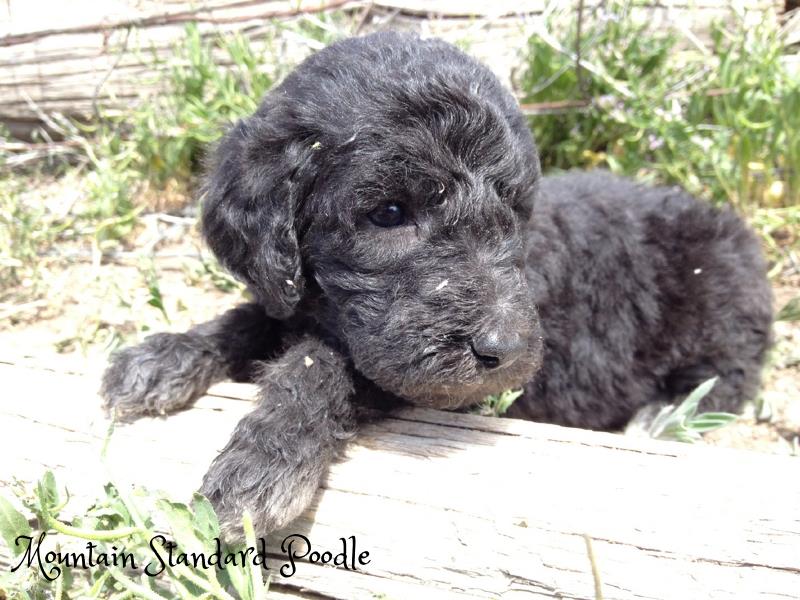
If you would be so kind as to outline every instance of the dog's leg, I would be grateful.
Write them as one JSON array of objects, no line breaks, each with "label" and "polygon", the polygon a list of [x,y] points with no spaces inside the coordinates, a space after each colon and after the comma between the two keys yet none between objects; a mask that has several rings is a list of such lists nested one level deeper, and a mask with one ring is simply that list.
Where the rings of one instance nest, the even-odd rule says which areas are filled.
[{"label": "dog's leg", "polygon": [[278,360],[264,364],[262,374],[258,379],[261,389],[260,405],[238,423],[229,442],[213,462],[205,476],[201,490],[213,503],[225,533],[229,538],[241,535],[241,517],[246,508],[252,515],[257,533],[265,534],[286,525],[303,511],[312,498],[326,469],[346,439],[354,433],[356,426],[356,412],[351,402],[353,383],[344,358],[316,339],[307,338],[292,347]]},{"label": "dog's leg", "polygon": [[119,418],[132,419],[149,414],[163,414],[187,407],[205,392],[211,384],[228,377],[239,380],[246,379],[254,360],[266,358],[278,343],[277,324],[269,318],[261,307],[255,304],[243,304],[206,323],[197,326],[184,333],[160,333],[148,337],[142,344],[115,352],[103,377],[101,392],[106,409],[113,409]]}]

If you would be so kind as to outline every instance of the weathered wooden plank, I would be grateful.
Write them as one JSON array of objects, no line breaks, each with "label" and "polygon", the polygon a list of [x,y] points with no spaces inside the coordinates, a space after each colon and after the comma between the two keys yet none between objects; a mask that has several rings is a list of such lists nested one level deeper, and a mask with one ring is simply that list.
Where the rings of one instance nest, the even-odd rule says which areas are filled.
[{"label": "weathered wooden plank", "polygon": [[[800,500],[799,459],[701,446],[693,446],[523,422],[408,408],[364,429],[333,467],[309,510],[285,531],[269,536],[274,591],[286,596],[307,593],[337,598],[412,597],[451,598],[474,597],[593,598],[594,591],[583,535],[591,536],[606,598],[795,598],[800,587]],[[0,402],[0,456],[4,456],[0,490],[15,476],[33,482],[47,466],[71,489],[73,511],[82,509],[110,473],[120,485],[143,484],[183,500],[197,487],[207,464],[224,443],[238,419],[250,409],[255,387],[238,384],[219,384],[192,409],[165,419],[149,419],[115,428],[104,468],[99,461],[99,449],[108,427],[96,394],[99,366],[86,376],[0,363],[3,392]],[[279,577],[277,570],[284,560],[277,543],[290,533],[302,533],[319,546],[336,550],[339,538],[356,535],[359,547],[369,551],[372,562],[357,573],[303,563],[292,578]]]}]

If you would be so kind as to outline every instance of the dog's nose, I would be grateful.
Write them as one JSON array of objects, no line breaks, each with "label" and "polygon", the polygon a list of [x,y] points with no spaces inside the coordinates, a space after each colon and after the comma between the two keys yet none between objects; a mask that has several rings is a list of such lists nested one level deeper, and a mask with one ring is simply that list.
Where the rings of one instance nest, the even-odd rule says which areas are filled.
[{"label": "dog's nose", "polygon": [[527,347],[527,342],[519,333],[512,331],[504,331],[494,330],[477,336],[472,340],[471,347],[473,353],[483,367],[491,369],[509,365],[522,355]]}]

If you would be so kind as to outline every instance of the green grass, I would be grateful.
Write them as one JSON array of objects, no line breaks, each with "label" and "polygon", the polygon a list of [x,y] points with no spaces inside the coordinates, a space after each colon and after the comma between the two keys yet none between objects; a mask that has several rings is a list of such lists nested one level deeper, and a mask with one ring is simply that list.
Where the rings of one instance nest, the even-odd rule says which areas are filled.
[{"label": "green grass", "polygon": [[787,267],[791,268],[798,263],[800,255],[800,203],[796,205],[776,208],[758,207],[749,215],[749,222],[761,238],[766,255],[772,266],[769,276],[774,277],[782,273]]},{"label": "green grass", "polygon": [[783,45],[775,25],[767,23],[747,28],[742,21],[729,28],[716,24],[708,54],[678,44],[685,41],[678,32],[654,29],[633,17],[633,1],[613,0],[606,4],[605,18],[592,20],[588,11],[581,38],[581,56],[586,65],[580,77],[575,67],[576,30],[573,13],[556,12],[549,26],[564,33],[550,36],[533,35],[528,41],[526,64],[519,85],[525,103],[594,99],[588,109],[567,111],[563,114],[534,116],[530,120],[546,169],[603,166],[614,171],[646,180],[680,184],[693,193],[717,202],[729,202],[749,214],[756,207],[797,206],[800,202],[800,73],[791,73],[782,60]]},{"label": "green grass", "polygon": [[186,184],[200,171],[205,152],[235,120],[254,113],[265,93],[293,66],[279,56],[274,37],[281,28],[290,30],[316,47],[324,46],[343,36],[346,25],[340,12],[333,12],[288,23],[272,22],[274,32],[254,46],[243,34],[214,35],[204,38],[195,24],[186,25],[184,39],[175,46],[175,55],[166,65],[161,85],[165,91],[141,104],[129,114],[108,113],[103,132],[108,138],[109,156],[125,155],[131,158],[125,165],[133,169],[138,177],[160,188],[172,180]]},{"label": "green grass", "polygon": [[475,408],[474,412],[483,416],[501,416],[505,414],[513,403],[523,394],[523,390],[507,390],[499,394],[487,396],[482,403]]},{"label": "green grass", "polygon": [[92,189],[97,207],[107,216],[124,214],[144,183],[162,190],[171,182],[177,182],[188,192],[193,175],[198,171],[207,148],[236,120],[255,111],[260,99],[273,84],[279,68],[271,51],[271,42],[268,38],[257,49],[241,34],[217,35],[204,38],[195,24],[186,26],[183,39],[175,45],[174,54],[165,62],[154,58],[154,64],[161,74],[154,83],[160,91],[128,111],[101,109],[99,121],[92,125],[63,124],[71,140],[77,142],[86,154],[95,180]]},{"label": "green grass", "polygon": [[[90,126],[55,117],[51,122],[68,141],[78,148],[81,164],[75,179],[80,182],[80,196],[66,215],[56,215],[23,193],[34,181],[53,179],[51,175],[39,173],[39,166],[17,173],[6,172],[0,179],[0,302],[26,302],[42,295],[46,289],[44,264],[55,258],[64,244],[90,247],[97,263],[104,254],[123,248],[139,224],[138,214],[147,209],[145,198],[161,196],[169,186],[188,202],[192,195],[194,175],[198,172],[206,150],[233,121],[254,111],[261,97],[273,84],[277,75],[287,68],[273,55],[270,39],[257,49],[241,35],[202,37],[196,25],[188,25],[170,60],[161,65],[162,75],[158,84],[163,91],[129,111],[100,110],[101,119]],[[226,287],[218,276],[219,288]],[[229,290],[241,289],[228,283]],[[210,273],[219,270],[209,266]]]},{"label": "green grass", "polygon": [[[191,561],[192,552],[213,555],[220,532],[219,522],[211,505],[202,495],[195,494],[189,504],[174,502],[159,494],[138,487],[128,492],[110,482],[85,514],[66,521],[60,516],[69,505],[69,493],[59,488],[52,473],[48,471],[32,490],[17,485],[17,501],[13,503],[0,495],[0,534],[12,555],[11,565],[18,565],[23,559],[27,542],[16,543],[20,535],[37,539],[45,532],[47,545],[43,544],[43,553],[49,549],[88,555],[87,543],[93,544],[93,556],[130,553],[137,569],[123,568],[119,565],[84,568],[59,564],[59,577],[45,577],[36,564],[29,568],[26,562],[13,572],[5,570],[0,576],[0,596],[27,600],[81,598],[143,598],[149,600],[168,598],[220,600],[262,600],[266,598],[268,583],[264,582],[261,570],[250,561],[228,564],[223,568],[206,568]],[[162,562],[151,547],[151,541],[164,532],[177,546],[176,552],[186,553],[190,558],[189,564],[170,564],[165,549],[157,545]],[[247,513],[243,520],[246,547],[257,548],[252,523]],[[34,516],[33,527],[17,507],[20,503]],[[235,553],[242,547],[222,544],[222,553]]]},{"label": "green grass", "polygon": [[54,228],[52,223],[48,223],[48,217],[43,207],[31,206],[25,203],[21,195],[22,181],[13,179],[0,180],[0,301],[7,301],[6,291],[13,287],[20,286],[32,280],[32,270],[31,265],[37,263],[39,252],[49,247],[54,237]]},{"label": "green grass", "polygon": [[738,417],[734,414],[721,412],[698,413],[699,402],[712,390],[718,378],[714,378],[702,383],[689,394],[680,404],[667,406],[660,411],[647,429],[647,434],[652,438],[692,443],[702,441],[702,434],[719,429],[735,421]]},{"label": "green grass", "polygon": [[[243,35],[216,36],[208,40],[202,38],[196,25],[188,25],[185,31],[185,38],[175,49],[176,58],[167,65],[164,93],[141,105],[131,114],[111,119],[116,144],[131,146],[133,157],[131,165],[140,176],[162,187],[170,178],[186,182],[197,169],[208,145],[216,140],[232,122],[255,111],[260,99],[274,83],[273,74],[266,68],[275,62],[264,50],[256,50]],[[268,39],[263,48],[269,47]]]}]

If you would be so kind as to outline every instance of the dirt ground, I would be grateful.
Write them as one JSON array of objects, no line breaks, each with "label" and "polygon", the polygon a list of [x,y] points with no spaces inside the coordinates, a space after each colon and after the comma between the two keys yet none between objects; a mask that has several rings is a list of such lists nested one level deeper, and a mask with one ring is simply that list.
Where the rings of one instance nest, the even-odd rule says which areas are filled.
[{"label": "dirt ground", "polygon": [[[139,224],[129,243],[112,257],[98,260],[86,242],[57,245],[57,255],[42,258],[35,281],[23,281],[21,287],[38,285],[44,292],[33,299],[0,306],[0,361],[13,363],[30,362],[53,364],[55,369],[89,373],[99,377],[109,351],[118,346],[135,342],[156,331],[180,331],[214,316],[242,300],[242,291],[215,268],[208,251],[202,247],[193,217],[173,217],[164,213],[152,213],[139,216]],[[797,453],[800,433],[800,321],[775,323],[775,344],[765,374],[761,401],[750,405],[738,421],[705,437],[707,443],[784,454]],[[800,273],[779,274],[774,281],[775,308],[779,311],[790,299],[800,296]],[[62,189],[37,190],[52,203],[65,202]],[[151,252],[155,257],[151,260],[140,257]],[[159,293],[164,311],[157,306]]]}]

